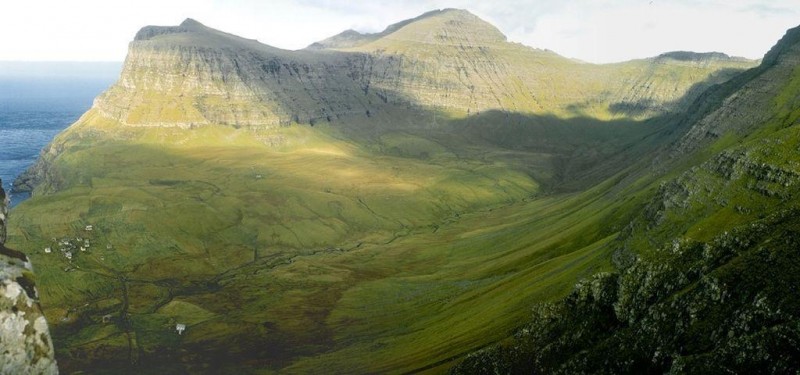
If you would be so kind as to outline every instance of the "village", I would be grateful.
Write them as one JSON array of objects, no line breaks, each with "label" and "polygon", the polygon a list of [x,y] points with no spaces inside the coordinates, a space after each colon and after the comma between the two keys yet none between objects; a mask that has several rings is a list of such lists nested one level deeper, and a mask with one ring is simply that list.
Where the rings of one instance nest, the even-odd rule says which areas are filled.
[{"label": "village", "polygon": [[[83,230],[84,233],[75,237],[65,237],[60,239],[52,238],[52,244],[44,248],[43,251],[46,254],[51,254],[60,255],[67,262],[67,266],[64,268],[64,272],[71,272],[78,268],[73,262],[79,257],[81,253],[88,253],[92,247],[94,239],[93,236],[94,226],[90,224],[85,226]],[[106,250],[110,250],[114,247],[109,243],[105,246]],[[100,256],[99,260],[103,261],[105,256]]]},{"label": "village", "polygon": [[[71,272],[80,269],[79,265],[75,264],[80,257],[84,254],[91,253],[93,242],[97,242],[94,235],[95,229],[93,224],[86,224],[83,229],[83,233],[72,237],[64,237],[60,239],[54,238],[51,239],[52,244],[43,249],[44,253],[62,257],[67,264],[63,269],[64,272]],[[177,322],[174,327],[175,332],[180,336],[187,328],[186,324]],[[104,324],[112,324],[114,315],[109,313],[101,316],[100,321]],[[107,243],[104,248],[108,251],[113,249],[112,243]],[[105,257],[101,255],[97,259],[104,261]],[[69,319],[66,315],[61,321],[68,321]],[[77,311],[73,307],[70,312]],[[84,307],[89,306],[87,303]]]}]

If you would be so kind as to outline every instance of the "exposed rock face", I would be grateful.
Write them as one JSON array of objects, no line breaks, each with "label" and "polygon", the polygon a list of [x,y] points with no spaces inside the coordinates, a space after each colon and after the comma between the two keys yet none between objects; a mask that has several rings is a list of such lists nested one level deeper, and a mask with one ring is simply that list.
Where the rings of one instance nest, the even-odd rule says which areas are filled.
[{"label": "exposed rock face", "polygon": [[675,104],[697,84],[705,86],[724,81],[733,75],[724,68],[740,69],[751,66],[752,62],[729,59],[704,59],[700,62],[675,59],[648,59],[623,64],[597,65],[580,63],[551,53],[508,42],[498,29],[466,11],[449,9],[432,12],[391,26],[381,33],[369,34],[348,31],[299,51],[285,51],[209,28],[191,19],[176,27],[149,26],[142,29],[131,43],[120,81],[95,101],[95,109],[105,116],[126,125],[190,127],[211,124],[251,127],[271,127],[296,123],[330,122],[377,113],[389,107],[415,111],[424,110],[444,111],[462,116],[488,110],[609,118],[621,115],[638,117],[657,115],[675,108]]},{"label": "exposed rock face", "polygon": [[54,356],[54,352],[47,324],[38,304],[36,291],[32,278],[32,269],[27,257],[20,252],[5,248],[7,209],[8,199],[0,187],[0,374],[16,375],[23,374],[58,374]]}]

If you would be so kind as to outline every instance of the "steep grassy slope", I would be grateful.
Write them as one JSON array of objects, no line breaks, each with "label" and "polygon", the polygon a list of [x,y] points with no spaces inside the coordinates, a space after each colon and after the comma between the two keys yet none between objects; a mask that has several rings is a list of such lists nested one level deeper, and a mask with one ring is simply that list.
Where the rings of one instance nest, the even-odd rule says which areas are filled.
[{"label": "steep grassy slope", "polygon": [[[52,323],[58,359],[64,370],[98,373],[172,373],[371,372],[442,371],[469,352],[508,337],[529,316],[531,305],[562,300],[578,280],[616,270],[611,259],[629,259],[629,252],[618,252],[620,236],[639,242],[635,226],[628,226],[658,193],[658,176],[648,174],[647,165],[675,173],[695,159],[669,159],[669,150],[678,154],[696,122],[678,123],[681,105],[701,95],[702,89],[734,75],[729,69],[753,64],[714,55],[675,53],[640,61],[602,66],[574,62],[548,52],[507,43],[500,32],[467,12],[446,9],[390,27],[383,33],[306,51],[282,51],[211,29],[189,20],[176,27],[146,27],[136,36],[119,82],[97,100],[94,107],[49,146],[30,175],[38,184],[33,198],[15,209],[9,241],[30,254],[37,268],[45,314]],[[175,324],[186,324],[186,331],[178,335]]]},{"label": "steep grassy slope", "polygon": [[577,286],[564,302],[540,305],[529,324],[508,342],[469,357],[455,372],[475,373],[516,372],[575,373],[587,372],[630,373],[786,373],[800,368],[800,352],[797,344],[800,333],[797,250],[798,236],[798,158],[800,111],[800,73],[800,28],[792,29],[766,56],[761,66],[708,93],[695,107],[702,109],[699,120],[691,122],[684,136],[667,150],[674,156],[660,162],[662,168],[671,167],[665,179],[650,175],[652,196],[611,245],[616,247],[617,272],[598,275]]}]

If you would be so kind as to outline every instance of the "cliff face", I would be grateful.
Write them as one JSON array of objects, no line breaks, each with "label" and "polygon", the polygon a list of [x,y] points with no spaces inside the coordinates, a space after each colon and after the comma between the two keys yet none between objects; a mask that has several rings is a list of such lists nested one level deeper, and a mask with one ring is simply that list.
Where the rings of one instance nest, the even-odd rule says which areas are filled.
[{"label": "cliff face", "polygon": [[333,122],[357,116],[362,118],[390,107],[416,111],[423,109],[443,111],[460,116],[491,110],[604,118],[624,116],[641,118],[666,113],[683,97],[697,91],[695,85],[707,86],[730,78],[734,70],[752,66],[753,62],[719,57],[683,60],[660,58],[608,65],[595,65],[576,62],[547,51],[537,50],[509,42],[498,29],[466,11],[449,9],[435,12],[388,27],[384,32],[375,34],[344,33],[301,51],[285,51],[209,28],[191,19],[172,27],[149,26],[141,30],[131,44],[120,81],[96,100],[95,108],[105,116],[126,125],[187,127],[211,124],[266,128],[295,123]]},{"label": "cliff face", "polygon": [[0,186],[0,328],[0,374],[54,374],[58,373],[54,356],[54,351],[47,324],[38,304],[36,292],[32,277],[32,267],[26,256],[20,252],[5,248],[7,209],[8,199]]},{"label": "cliff face", "polygon": [[371,100],[380,101],[377,97],[354,96],[358,90],[353,79],[346,77],[352,66],[358,64],[359,60],[337,55],[312,56],[304,53],[290,53],[208,28],[194,21],[188,20],[178,27],[150,27],[143,29],[132,43],[119,82],[96,100],[95,107],[104,115],[127,125],[142,126],[174,126],[187,127],[211,124],[256,127],[272,127],[293,122],[306,123],[322,120],[329,121],[336,117],[356,113],[362,116],[366,110],[364,104]]}]

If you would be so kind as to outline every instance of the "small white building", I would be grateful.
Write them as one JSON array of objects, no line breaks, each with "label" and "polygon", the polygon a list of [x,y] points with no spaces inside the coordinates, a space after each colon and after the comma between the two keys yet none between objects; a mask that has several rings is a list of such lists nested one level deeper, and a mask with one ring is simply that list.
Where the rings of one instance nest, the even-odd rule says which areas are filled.
[{"label": "small white building", "polygon": [[44,250],[44,252],[48,254],[52,252],[52,251],[51,247],[46,247]]},{"label": "small white building", "polygon": [[91,225],[86,225],[85,230],[87,231],[91,231],[93,230],[93,226]]},{"label": "small white building", "polygon": [[182,332],[186,330],[186,325],[181,323],[177,323],[176,326],[176,330],[180,336],[182,333]]}]

